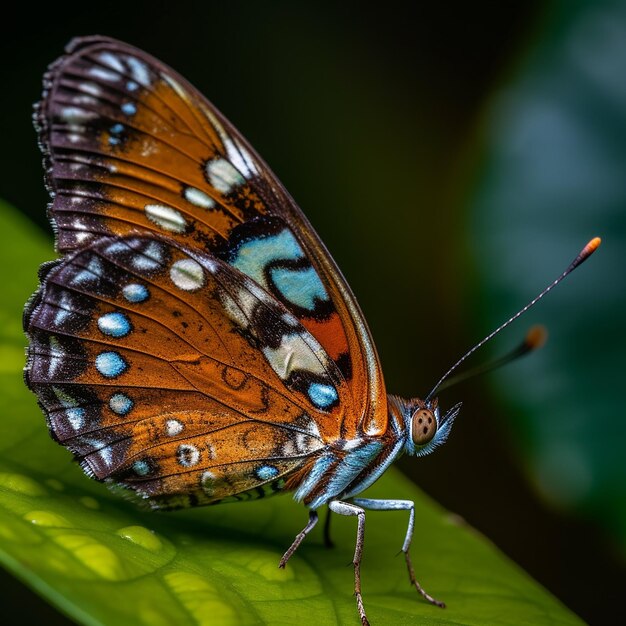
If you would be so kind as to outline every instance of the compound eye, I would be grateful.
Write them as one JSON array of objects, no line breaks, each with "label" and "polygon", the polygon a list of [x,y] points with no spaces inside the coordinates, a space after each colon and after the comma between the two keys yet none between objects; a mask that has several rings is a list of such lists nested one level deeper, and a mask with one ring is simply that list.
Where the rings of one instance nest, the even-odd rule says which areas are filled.
[{"label": "compound eye", "polygon": [[424,445],[432,440],[437,430],[437,422],[433,412],[428,409],[423,408],[417,410],[414,414],[412,420],[412,439],[414,444],[419,445]]}]

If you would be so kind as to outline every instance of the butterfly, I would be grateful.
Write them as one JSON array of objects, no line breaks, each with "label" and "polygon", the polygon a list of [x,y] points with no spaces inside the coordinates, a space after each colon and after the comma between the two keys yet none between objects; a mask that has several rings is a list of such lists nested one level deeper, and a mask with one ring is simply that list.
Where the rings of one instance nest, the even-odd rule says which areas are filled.
[{"label": "butterfly", "polygon": [[444,607],[418,584],[410,558],[415,513],[413,501],[358,498],[402,454],[425,456],[447,439],[461,404],[442,413],[436,397],[403,399],[387,393],[372,336],[351,290],[310,223],[263,160],[221,113],[179,74],[142,51],[113,39],[98,36],[74,39],[44,77],[44,96],[34,112],[52,201],[48,209],[61,259],[41,266],[39,289],[26,306],[23,323],[30,342],[24,378],[45,413],[51,436],[74,454],[87,476],[126,489],[153,509],[178,509],[289,492],[309,509],[309,521],[279,562],[282,568],[317,522],[320,507],[358,519],[354,560],[355,596],[361,623],[368,624],[361,591],[360,570],[366,510],[406,510],[410,519],[402,548],[412,586],[430,603]]}]

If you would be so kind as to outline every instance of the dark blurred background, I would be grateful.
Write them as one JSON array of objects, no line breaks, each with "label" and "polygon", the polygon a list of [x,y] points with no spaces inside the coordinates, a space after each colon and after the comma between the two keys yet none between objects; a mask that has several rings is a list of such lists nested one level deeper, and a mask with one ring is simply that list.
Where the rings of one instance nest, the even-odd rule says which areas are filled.
[{"label": "dark blurred background", "polygon": [[[546,322],[552,337],[545,349],[499,373],[447,390],[439,400],[446,407],[462,399],[465,406],[448,444],[429,458],[401,460],[401,469],[436,500],[474,525],[586,621],[595,624],[616,624],[626,583],[623,557],[626,540],[626,424],[620,390],[625,374],[626,259],[626,3],[601,1],[401,3],[389,0],[372,9],[359,3],[207,2],[61,3],[18,16],[19,7],[5,9],[3,17],[0,132],[4,157],[0,175],[0,195],[48,232],[39,152],[30,120],[31,104],[39,98],[42,73],[72,36],[99,33],[123,39],[150,52],[181,72],[218,106],[262,154],[314,224],[355,291],[375,337],[391,392],[422,396],[459,355],[552,280],[593,234],[606,239],[598,254],[535,310],[475,359],[479,363],[512,347],[534,321]],[[65,623],[65,619],[4,575],[3,611],[18,606],[21,623]]]}]

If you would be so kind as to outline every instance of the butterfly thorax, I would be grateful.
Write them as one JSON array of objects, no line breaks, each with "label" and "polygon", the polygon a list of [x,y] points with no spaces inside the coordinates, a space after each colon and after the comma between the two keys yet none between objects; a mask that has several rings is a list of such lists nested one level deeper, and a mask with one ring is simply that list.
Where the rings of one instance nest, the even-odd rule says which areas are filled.
[{"label": "butterfly thorax", "polygon": [[294,498],[305,503],[310,509],[316,509],[332,500],[349,498],[359,493],[376,481],[390,464],[401,454],[405,444],[406,433],[403,423],[391,419],[389,429],[381,436],[370,436],[362,434],[350,439],[339,439],[326,446],[303,467],[294,481],[295,490]]},{"label": "butterfly thorax", "polygon": [[352,498],[375,482],[392,462],[403,453],[421,456],[427,454],[444,441],[458,412],[458,406],[441,417],[437,399],[427,402],[417,398],[406,400],[391,394],[388,398],[388,428],[382,435],[370,436],[363,434],[348,440],[340,439],[325,446],[299,473],[293,486],[297,486],[294,497],[314,509],[334,499]]}]

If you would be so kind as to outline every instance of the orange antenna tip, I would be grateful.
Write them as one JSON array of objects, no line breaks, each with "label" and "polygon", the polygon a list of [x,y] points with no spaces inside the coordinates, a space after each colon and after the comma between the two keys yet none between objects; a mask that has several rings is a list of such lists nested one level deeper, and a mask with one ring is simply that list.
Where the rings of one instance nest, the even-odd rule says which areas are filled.
[{"label": "orange antenna tip", "polygon": [[575,268],[581,264],[595,252],[601,243],[601,237],[595,237],[588,242],[577,256],[569,267],[563,274],[567,274]]},{"label": "orange antenna tip", "polygon": [[585,260],[600,246],[601,242],[601,237],[594,237],[585,245],[578,256],[578,263],[581,263]]},{"label": "orange antenna tip", "polygon": [[524,342],[527,347],[530,351],[542,348],[545,344],[548,338],[548,333],[546,327],[539,324],[531,327],[527,333]]},{"label": "orange antenna tip", "polygon": [[601,244],[601,237],[595,237],[589,241],[586,245],[581,253],[582,256],[587,257],[593,253]]}]

